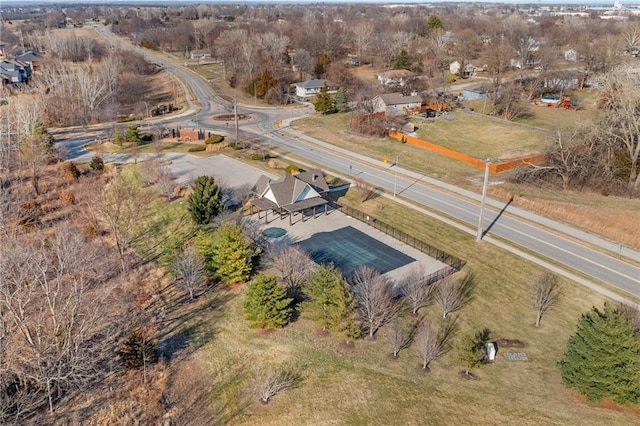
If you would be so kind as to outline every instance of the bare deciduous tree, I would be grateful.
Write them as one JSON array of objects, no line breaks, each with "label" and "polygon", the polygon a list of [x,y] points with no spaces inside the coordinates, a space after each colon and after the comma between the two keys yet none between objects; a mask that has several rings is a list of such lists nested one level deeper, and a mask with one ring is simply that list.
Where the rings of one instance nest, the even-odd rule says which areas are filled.
[{"label": "bare deciduous tree", "polygon": [[536,319],[535,326],[539,328],[542,317],[559,302],[561,295],[561,290],[558,278],[556,275],[547,272],[542,274],[535,280],[533,288],[533,295],[534,301],[533,305],[536,312]]},{"label": "bare deciduous tree", "polygon": [[640,330],[640,310],[636,307],[620,302],[616,308],[616,311],[620,313],[632,323],[633,327],[636,332]]},{"label": "bare deciduous tree", "polygon": [[640,189],[640,123],[637,119],[637,113],[640,102],[640,93],[635,76],[629,67],[619,67],[608,75],[602,88],[604,101],[601,103],[605,114],[600,125],[604,134],[624,151],[630,163],[628,174],[628,188],[636,190]]},{"label": "bare deciduous tree", "polygon": [[126,256],[131,245],[144,235],[145,224],[149,211],[151,198],[149,193],[145,191],[131,178],[120,173],[109,184],[104,190],[95,205],[100,215],[107,225],[114,238],[121,265],[121,270],[124,274],[128,269]]},{"label": "bare deciduous tree", "polygon": [[420,308],[428,306],[433,301],[436,287],[427,281],[427,275],[424,265],[420,264],[416,264],[408,271],[402,279],[399,286],[401,294],[409,304],[413,315],[417,315]]},{"label": "bare deciduous tree", "polygon": [[302,382],[303,378],[301,368],[295,365],[285,363],[279,367],[259,373],[255,381],[255,390],[261,403],[266,404],[276,395],[286,390],[296,387]]},{"label": "bare deciduous tree", "polygon": [[390,282],[376,270],[368,265],[364,265],[357,269],[349,280],[353,294],[357,301],[357,305],[356,310],[364,329],[371,338],[385,324],[393,319],[397,311],[396,306],[393,299]]},{"label": "bare deciduous tree", "polygon": [[435,298],[442,310],[442,318],[446,318],[448,314],[457,311],[466,305],[470,300],[474,285],[474,274],[469,272],[460,279],[456,279],[448,278],[443,280],[437,284]]},{"label": "bare deciduous tree", "polygon": [[425,320],[418,328],[415,339],[415,347],[420,356],[423,370],[428,370],[431,362],[447,353],[452,347],[452,340],[457,328],[457,317],[452,320],[446,320],[436,327],[430,322]]},{"label": "bare deciduous tree", "polygon": [[26,389],[31,393],[30,398],[10,403],[21,405],[17,409],[44,404],[53,412],[55,402],[71,387],[81,387],[93,379],[98,364],[104,361],[104,356],[99,353],[100,338],[94,334],[101,319],[98,307],[102,300],[98,297],[89,297],[89,292],[94,284],[105,277],[102,260],[104,255],[97,246],[84,241],[76,229],[59,228],[53,236],[42,235],[32,240],[3,239],[3,254],[0,258],[0,316],[2,320],[2,332],[6,332],[1,343],[0,375],[3,381],[13,377],[15,389],[19,394]]},{"label": "bare deciduous tree", "polygon": [[375,193],[375,189],[373,185],[369,182],[363,179],[355,177],[354,180],[358,193],[360,201],[364,202],[370,199]]},{"label": "bare deciduous tree", "polygon": [[186,289],[189,293],[190,300],[194,300],[194,292],[203,289],[208,280],[208,271],[205,261],[197,251],[193,245],[189,245],[171,260],[171,271],[177,279],[179,285]]},{"label": "bare deciduous tree", "polygon": [[173,178],[170,168],[166,164],[162,164],[160,167],[158,180],[156,185],[158,190],[159,194],[169,200],[171,200],[174,195],[174,189],[176,185]]},{"label": "bare deciduous tree", "polygon": [[299,299],[302,286],[305,284],[314,269],[315,263],[312,261],[307,252],[298,246],[290,246],[273,246],[266,254],[266,266],[272,270],[275,274],[276,278],[281,285],[286,288],[290,296],[297,300]]},{"label": "bare deciduous tree", "polygon": [[387,338],[393,357],[397,357],[400,351],[409,347],[413,340],[418,325],[417,321],[409,326],[403,326],[399,320],[396,318],[390,322]]}]

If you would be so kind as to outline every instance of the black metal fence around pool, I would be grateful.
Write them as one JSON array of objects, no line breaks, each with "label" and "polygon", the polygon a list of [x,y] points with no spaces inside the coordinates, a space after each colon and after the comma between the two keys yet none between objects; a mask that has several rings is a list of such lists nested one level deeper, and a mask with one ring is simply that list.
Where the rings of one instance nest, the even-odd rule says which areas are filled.
[{"label": "black metal fence around pool", "polygon": [[451,267],[456,271],[460,271],[467,262],[448,253],[395,228],[388,224],[375,218],[371,217],[365,213],[356,209],[336,203],[332,203],[332,206],[345,214],[371,226],[400,241]]}]

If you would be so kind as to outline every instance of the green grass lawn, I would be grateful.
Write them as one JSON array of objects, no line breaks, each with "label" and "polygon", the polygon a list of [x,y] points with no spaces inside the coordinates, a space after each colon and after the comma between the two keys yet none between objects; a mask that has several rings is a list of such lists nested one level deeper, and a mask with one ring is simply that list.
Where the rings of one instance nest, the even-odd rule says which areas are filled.
[{"label": "green grass lawn", "polygon": [[[567,339],[574,331],[579,316],[593,305],[602,306],[603,299],[591,291],[562,279],[563,297],[559,306],[543,319],[541,328],[535,329],[530,290],[533,279],[541,271],[538,267],[492,245],[474,242],[473,237],[379,197],[361,204],[349,193],[341,202],[352,205],[425,241],[467,261],[466,269],[476,273],[476,289],[472,302],[457,314],[460,318],[460,334],[488,327],[496,338],[520,339],[526,343],[525,349],[500,349],[497,362],[474,369],[477,380],[463,380],[458,373],[463,369],[452,352],[431,364],[431,373],[420,373],[418,355],[410,348],[401,352],[398,360],[390,360],[384,327],[374,341],[357,340],[354,348],[345,348],[338,339],[318,333],[317,327],[303,315],[295,322],[273,334],[262,334],[248,327],[241,310],[246,286],[213,290],[197,302],[206,304],[210,300],[224,300],[216,309],[201,310],[197,320],[203,330],[212,330],[212,336],[190,359],[190,368],[208,377],[203,383],[210,383],[209,409],[224,423],[273,425],[294,424],[343,424],[366,425],[407,424],[552,424],[573,425],[630,424],[638,420],[631,413],[592,407],[562,386],[557,363],[562,357]],[[294,362],[303,367],[303,382],[297,387],[278,395],[267,405],[260,405],[251,391],[252,379],[257,371],[287,361]],[[529,362],[506,361],[502,355],[507,351],[527,352]],[[438,307],[432,306],[422,312],[438,322]],[[182,327],[198,334],[187,321]]]}]

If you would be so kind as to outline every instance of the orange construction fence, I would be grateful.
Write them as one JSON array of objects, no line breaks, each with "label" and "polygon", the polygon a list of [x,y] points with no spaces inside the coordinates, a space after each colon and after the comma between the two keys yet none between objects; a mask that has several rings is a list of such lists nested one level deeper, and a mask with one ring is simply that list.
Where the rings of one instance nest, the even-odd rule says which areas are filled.
[{"label": "orange construction fence", "polygon": [[[429,150],[466,163],[476,167],[484,169],[486,165],[484,161],[475,157],[417,138],[412,136],[405,135],[396,131],[389,131],[388,134],[391,137],[400,141],[404,141],[412,145],[428,149]],[[517,167],[525,163],[539,163],[544,159],[544,155],[537,155],[510,161],[500,163],[492,162],[489,167],[490,173],[500,173]]]}]

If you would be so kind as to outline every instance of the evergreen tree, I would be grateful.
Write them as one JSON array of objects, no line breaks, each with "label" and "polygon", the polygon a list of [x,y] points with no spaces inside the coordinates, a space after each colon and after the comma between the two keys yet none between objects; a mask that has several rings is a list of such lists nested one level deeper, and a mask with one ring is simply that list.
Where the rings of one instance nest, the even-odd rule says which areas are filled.
[{"label": "evergreen tree", "polygon": [[634,329],[632,321],[606,304],[602,312],[595,307],[588,313],[583,315],[577,326],[577,332],[570,339],[563,359],[559,365],[565,385],[578,391],[592,401],[601,401],[607,398],[617,403],[631,402],[637,405],[640,401],[640,337]]},{"label": "evergreen tree", "polygon": [[213,233],[207,230],[200,229],[196,234],[193,239],[194,245],[197,251],[205,260],[209,270],[213,273],[215,273],[215,268],[213,264],[214,253],[214,242]]},{"label": "evergreen tree", "polygon": [[335,108],[340,112],[344,112],[348,111],[348,101],[347,99],[345,90],[341,87],[337,90],[337,92],[335,96]]},{"label": "evergreen tree", "polygon": [[432,29],[440,29],[444,28],[441,19],[436,15],[430,15],[427,21],[427,28],[431,30]]},{"label": "evergreen tree", "polygon": [[355,308],[356,302],[348,287],[340,271],[331,265],[320,265],[311,276],[303,291],[310,300],[304,303],[305,310],[309,312],[313,319],[319,322],[323,329],[339,333],[349,340],[357,338],[360,332],[356,319]]},{"label": "evergreen tree", "polygon": [[55,144],[56,140],[48,131],[44,126],[44,125],[40,123],[35,127],[33,132],[34,136],[43,138],[45,142],[45,146],[47,150],[51,150]]},{"label": "evergreen tree", "polygon": [[225,222],[213,233],[212,244],[212,253],[213,251],[212,263],[216,276],[227,283],[236,283],[246,281],[249,277],[252,267],[252,258],[254,253],[250,241],[244,234],[240,226],[233,223]]},{"label": "evergreen tree", "polygon": [[124,141],[124,138],[120,129],[115,129],[113,136],[113,143],[121,147]]},{"label": "evergreen tree", "polygon": [[132,125],[128,127],[125,134],[125,137],[128,142],[131,142],[136,144],[140,144],[141,140],[141,135],[139,129],[137,125]]},{"label": "evergreen tree", "polygon": [[197,224],[202,225],[211,223],[216,216],[221,212],[222,208],[221,195],[218,187],[215,182],[214,178],[210,176],[199,176],[194,182],[192,186],[192,192],[187,199],[188,203],[188,210],[193,220]]},{"label": "evergreen tree", "polygon": [[152,342],[144,337],[143,333],[137,332],[133,332],[126,338],[116,353],[120,359],[121,365],[126,369],[137,369],[153,363],[157,362],[158,358],[157,350]]},{"label": "evergreen tree", "polygon": [[332,96],[328,92],[328,87],[325,81],[318,94],[314,103],[315,111],[322,113],[325,113],[330,110],[334,108],[334,100]]},{"label": "evergreen tree", "polygon": [[396,58],[393,68],[394,70],[407,69],[407,70],[411,68],[411,64],[408,53],[405,49],[402,49]]},{"label": "evergreen tree", "polygon": [[490,339],[490,331],[486,328],[478,332],[474,336],[470,334],[463,336],[456,346],[458,359],[465,367],[466,374],[469,374],[471,369],[477,366],[483,362],[485,357],[485,350],[486,344]]},{"label": "evergreen tree", "polygon": [[262,275],[259,275],[250,283],[244,304],[245,319],[252,321],[251,327],[272,328],[278,328],[286,325],[289,321],[291,316],[292,310],[291,304],[294,299],[286,297],[286,290],[279,286],[275,277]]}]

